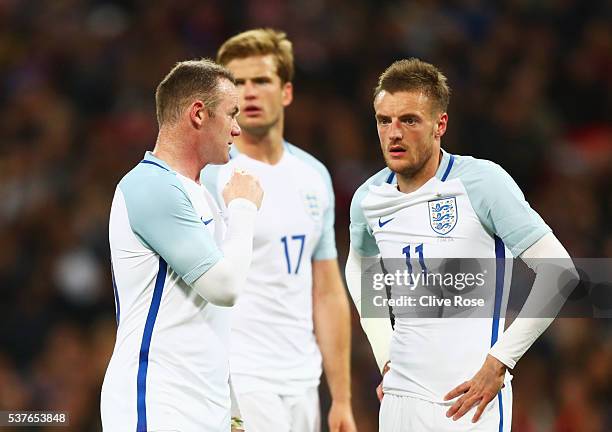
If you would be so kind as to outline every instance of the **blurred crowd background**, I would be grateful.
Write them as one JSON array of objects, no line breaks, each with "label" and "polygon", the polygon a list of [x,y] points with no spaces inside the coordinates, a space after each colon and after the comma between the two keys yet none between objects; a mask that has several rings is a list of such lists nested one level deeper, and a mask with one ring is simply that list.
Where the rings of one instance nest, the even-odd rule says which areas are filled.
[{"label": "blurred crowd background", "polygon": [[[355,188],[383,166],[373,116],[371,93],[378,75],[394,60],[414,55],[440,66],[453,88],[448,131],[442,142],[447,151],[490,159],[503,165],[574,257],[612,257],[612,3],[598,0],[418,1],[296,0],[133,0],[0,0],[0,410],[68,410],[73,431],[99,431],[99,390],[114,342],[115,324],[107,231],[109,208],[117,181],[154,145],[157,129],[154,110],[154,88],[177,60],[214,55],[219,44],[232,34],[256,26],[270,26],[285,30],[294,43],[297,67],[295,103],[287,110],[286,139],[318,156],[331,171],[336,191],[337,241],[343,266],[348,242],[348,207]],[[612,432],[612,320],[558,319],[515,368],[513,432]],[[355,414],[360,432],[377,431],[378,404],[374,391],[380,377],[353,311],[353,393]],[[323,404],[329,400],[323,389]]]}]

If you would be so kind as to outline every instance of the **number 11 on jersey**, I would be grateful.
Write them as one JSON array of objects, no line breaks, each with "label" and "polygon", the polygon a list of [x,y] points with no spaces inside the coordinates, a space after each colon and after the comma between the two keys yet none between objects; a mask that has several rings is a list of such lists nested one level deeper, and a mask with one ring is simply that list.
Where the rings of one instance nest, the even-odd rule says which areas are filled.
[{"label": "number 11 on jersey", "polygon": [[[423,247],[423,243],[421,243],[414,248],[415,252],[417,252],[420,265],[423,273],[427,274],[427,269],[424,260]],[[409,274],[412,275],[413,271],[411,260],[411,256],[410,252],[411,248],[411,245],[407,245],[401,250],[405,256],[406,260],[406,264]]]}]

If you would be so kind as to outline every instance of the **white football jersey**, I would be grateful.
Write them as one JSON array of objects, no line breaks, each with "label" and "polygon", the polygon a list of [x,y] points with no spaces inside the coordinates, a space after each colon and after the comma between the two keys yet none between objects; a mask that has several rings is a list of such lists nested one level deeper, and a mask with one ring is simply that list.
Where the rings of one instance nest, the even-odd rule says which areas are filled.
[{"label": "white football jersey", "polygon": [[107,431],[177,430],[198,432],[205,431],[216,432],[230,429],[229,358],[228,345],[230,324],[229,309],[211,305],[188,285],[197,280],[222,257],[219,245],[224,233],[224,223],[214,200],[204,187],[173,171],[166,163],[147,152],[144,159],[120,181],[115,193],[110,216],[109,233],[118,328],[115,346],[104,380],[101,397],[101,412],[103,428]]},{"label": "white football jersey", "polygon": [[223,208],[222,190],[235,169],[244,169],[258,178],[264,191],[263,201],[257,216],[254,235],[253,256],[245,287],[232,311],[231,354],[231,367],[232,383],[238,393],[265,391],[283,395],[299,394],[318,385],[321,373],[321,355],[313,333],[312,304],[312,260],[336,259],[334,228],[334,197],[330,177],[325,167],[309,154],[288,143],[284,143],[284,153],[279,162],[273,165],[258,161],[238,152],[235,146],[230,153],[231,159],[228,164],[220,166],[207,166],[202,172],[201,180]]},{"label": "white football jersey", "polygon": [[[517,185],[501,167],[491,162],[464,156],[451,155],[443,151],[437,174],[417,190],[410,193],[403,193],[398,190],[394,173],[386,168],[369,179],[356,191],[351,206],[351,246],[364,257],[381,256],[383,263],[387,260],[409,266],[411,273],[433,271],[426,268],[428,263],[450,258],[492,258],[479,261],[488,282],[471,294],[490,300],[478,318],[466,318],[459,314],[444,314],[439,317],[419,317],[417,308],[392,308],[395,320],[390,349],[391,370],[384,376],[384,393],[415,397],[441,403],[445,394],[464,381],[470,379],[481,367],[490,348],[504,330],[504,315],[511,270],[511,260],[494,259],[516,257],[551,230],[529,205]],[[506,381],[508,386],[511,377],[508,373]]]}]

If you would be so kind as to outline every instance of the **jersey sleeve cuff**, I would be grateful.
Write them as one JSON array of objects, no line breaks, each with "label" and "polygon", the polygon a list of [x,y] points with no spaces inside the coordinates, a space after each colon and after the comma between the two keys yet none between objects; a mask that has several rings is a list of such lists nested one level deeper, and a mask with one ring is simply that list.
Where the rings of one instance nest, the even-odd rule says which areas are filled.
[{"label": "jersey sleeve cuff", "polygon": [[494,345],[489,351],[489,355],[490,355],[498,360],[502,363],[509,369],[513,369],[516,365],[516,361],[514,361],[508,356],[503,353],[498,349],[496,350]]},{"label": "jersey sleeve cuff", "polygon": [[524,251],[530,247],[545,235],[553,231],[547,226],[542,226],[537,229],[533,231],[527,236],[518,243],[511,248],[511,251],[514,257],[520,256]]},{"label": "jersey sleeve cuff", "polygon": [[335,248],[332,250],[324,250],[313,253],[312,259],[316,261],[335,259],[337,258],[338,254],[337,255],[337,250]]},{"label": "jersey sleeve cuff", "polygon": [[205,273],[218,262],[224,256],[220,250],[216,250],[215,252],[206,258],[197,265],[190,271],[182,277],[185,282],[190,286]]}]

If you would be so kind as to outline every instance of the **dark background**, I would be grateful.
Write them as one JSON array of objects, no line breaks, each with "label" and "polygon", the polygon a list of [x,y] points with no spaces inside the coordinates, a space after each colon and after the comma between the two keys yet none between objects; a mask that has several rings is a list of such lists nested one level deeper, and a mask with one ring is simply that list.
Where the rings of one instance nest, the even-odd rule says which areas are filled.
[{"label": "dark background", "polygon": [[[0,0],[0,335],[0,410],[69,410],[73,431],[99,430],[99,391],[116,333],[107,236],[108,213],[117,181],[154,146],[157,130],[154,111],[154,88],[177,60],[214,55],[219,44],[236,32],[263,25],[285,30],[294,43],[297,69],[295,102],[287,111],[286,139],[320,157],[331,171],[336,191],[336,231],[342,266],[348,244],[348,207],[355,188],[382,166],[371,101],[377,76],[394,60],[414,55],[440,66],[453,89],[448,132],[442,140],[445,150],[493,160],[506,168],[573,257],[612,257],[612,6],[606,1],[554,0],[356,1],[344,0],[168,1]],[[562,319],[555,322],[515,367],[513,431],[595,432],[612,430],[612,329],[611,320]],[[373,391],[380,378],[357,319],[353,319],[353,406],[360,432],[376,431],[378,404]]]}]

